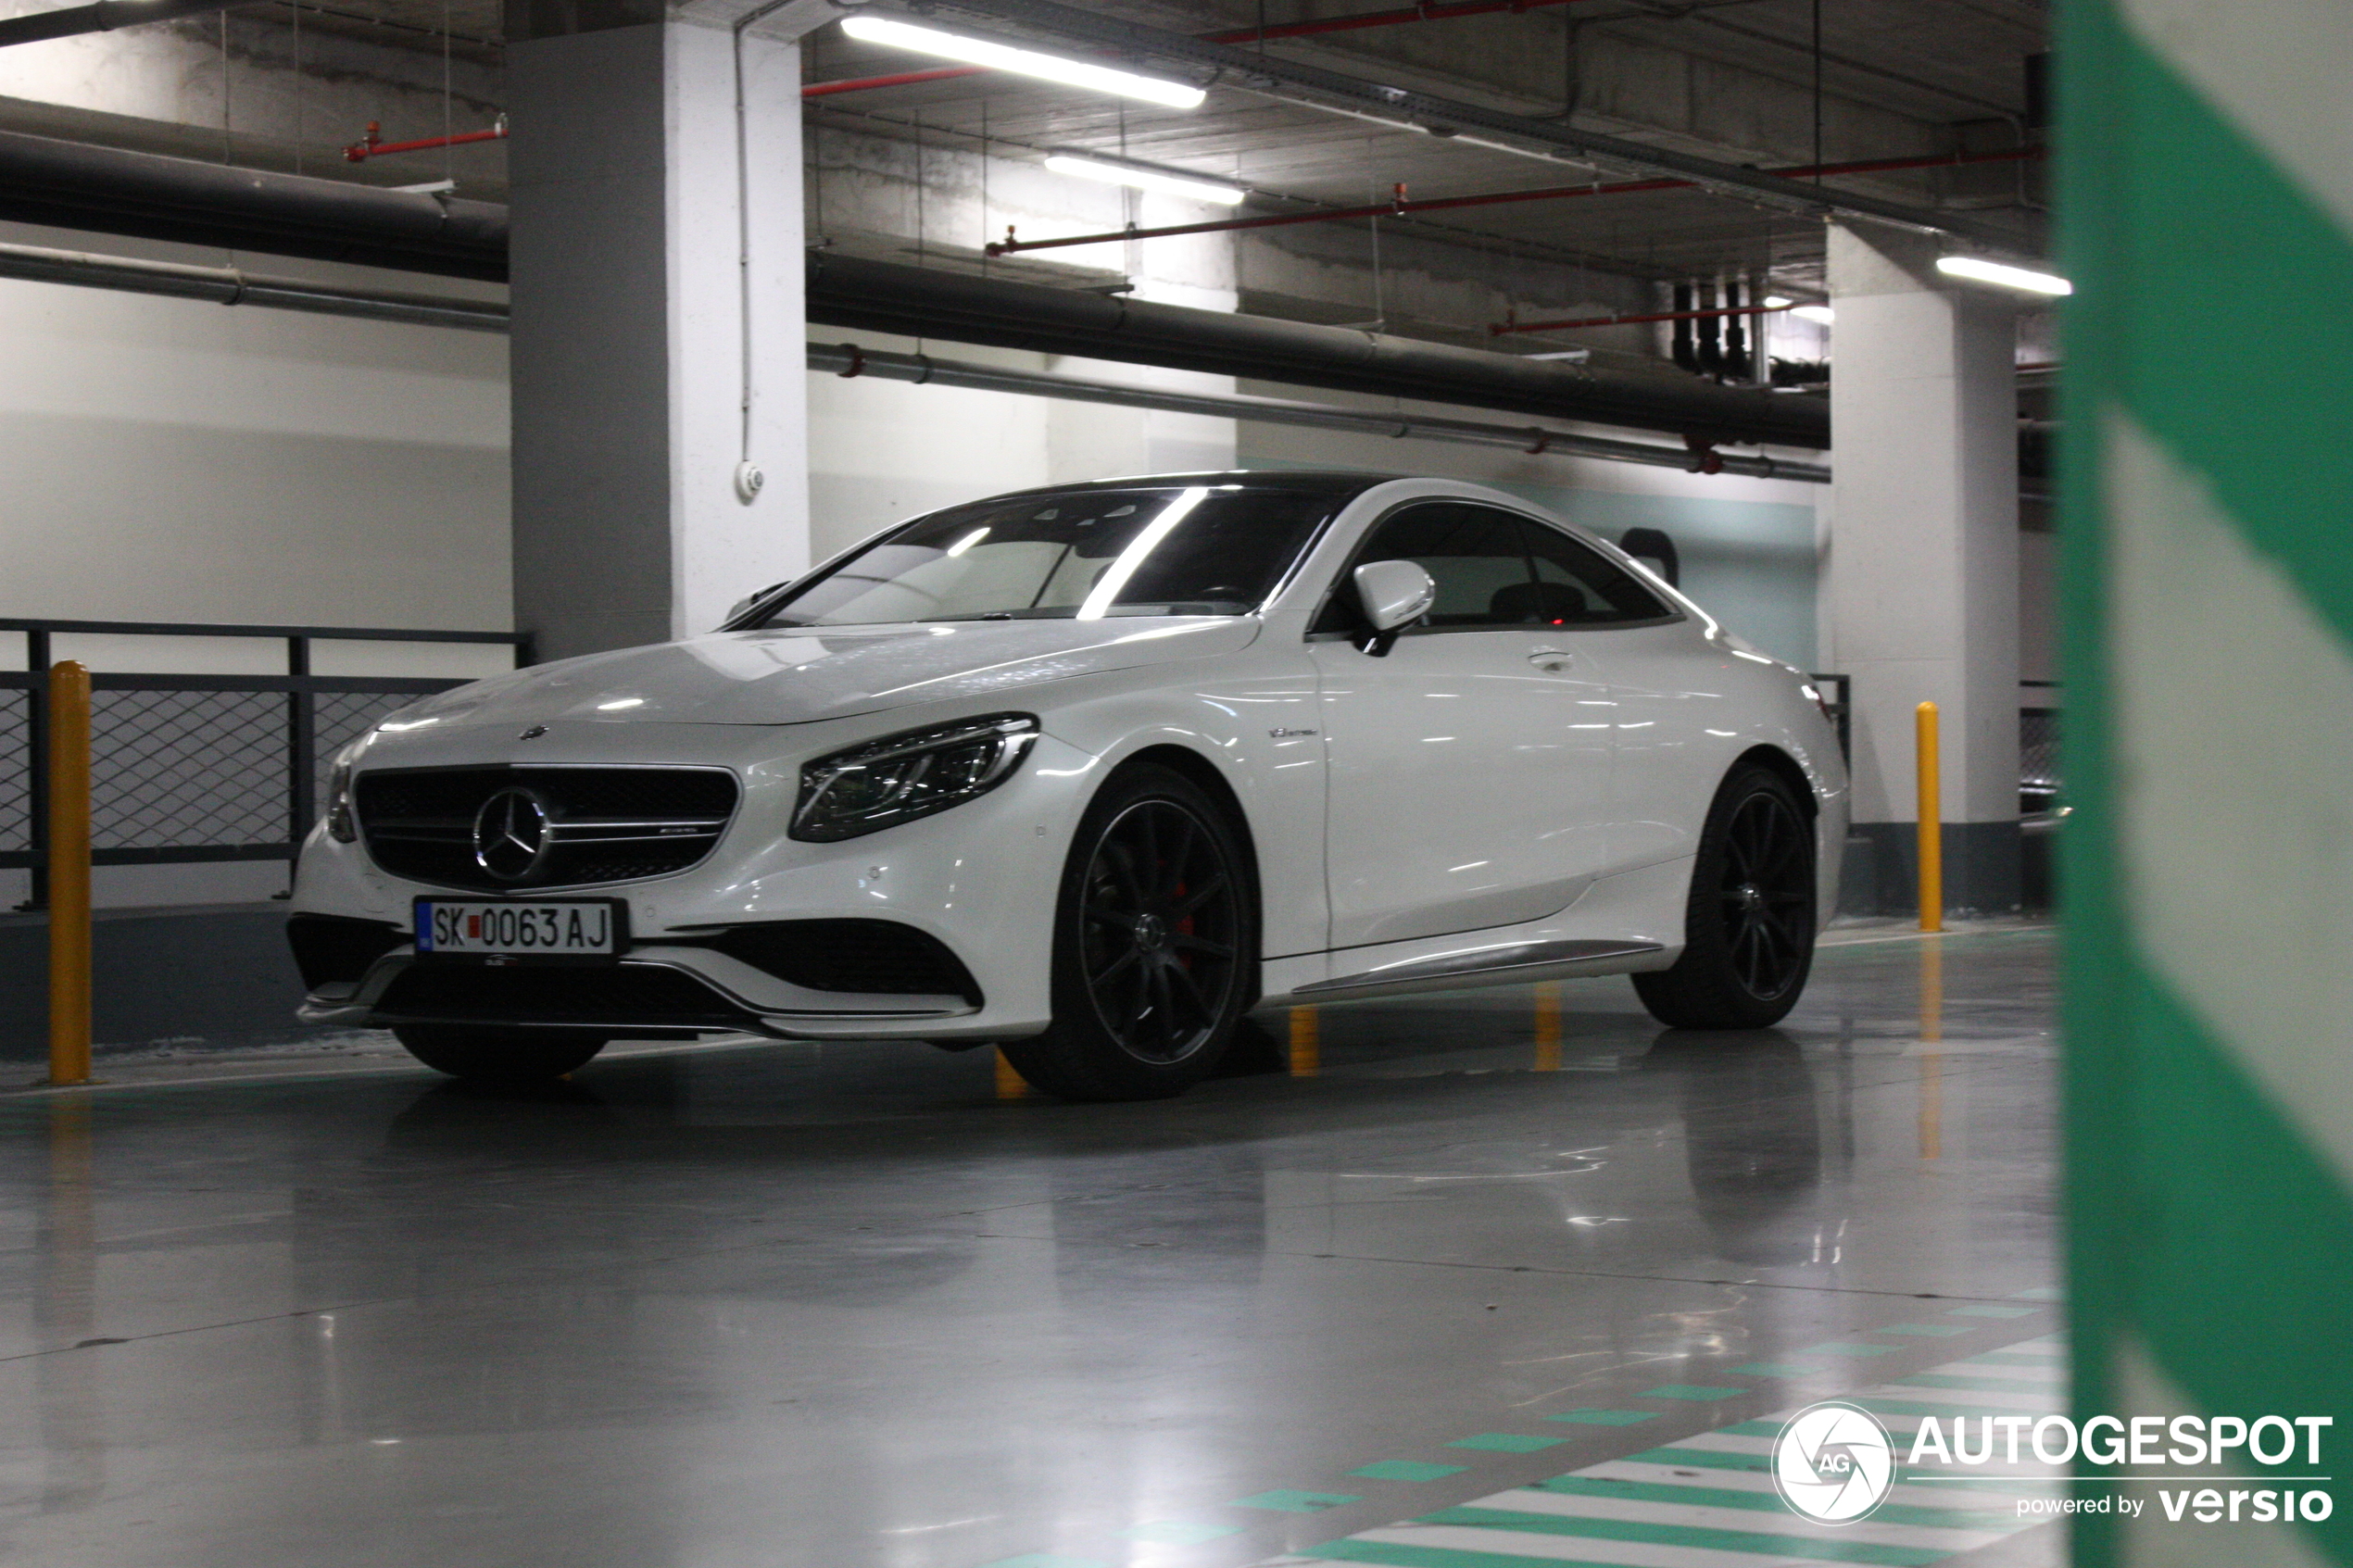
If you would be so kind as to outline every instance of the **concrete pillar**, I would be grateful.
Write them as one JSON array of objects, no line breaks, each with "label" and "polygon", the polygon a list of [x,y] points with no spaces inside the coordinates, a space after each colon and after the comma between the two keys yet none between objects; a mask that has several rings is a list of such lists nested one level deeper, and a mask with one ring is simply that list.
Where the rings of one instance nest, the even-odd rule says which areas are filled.
[{"label": "concrete pillar", "polygon": [[1944,888],[1950,909],[1999,911],[2018,905],[2019,531],[2012,307],[1986,290],[1950,285],[1934,270],[1935,243],[1889,229],[1830,230],[1829,287],[1835,311],[1831,397],[1834,454],[1821,666],[1853,677],[1856,830],[1871,847],[1855,855],[1849,901],[1889,913],[1915,907],[1917,828],[1914,709],[1927,699],[1942,709]]},{"label": "concrete pillar", "polygon": [[[546,659],[708,632],[742,595],[799,572],[809,562],[799,70],[797,31],[837,13],[802,0],[738,35],[734,17],[545,0],[517,0],[530,25],[507,48],[511,139],[514,592],[517,627],[534,633]],[[761,476],[755,492],[738,477],[746,462]]]}]

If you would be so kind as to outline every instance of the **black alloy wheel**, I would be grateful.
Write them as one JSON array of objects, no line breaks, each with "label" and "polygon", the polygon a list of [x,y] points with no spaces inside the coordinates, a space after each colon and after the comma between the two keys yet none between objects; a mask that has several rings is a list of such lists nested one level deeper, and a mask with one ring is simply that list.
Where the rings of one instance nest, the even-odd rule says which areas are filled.
[{"label": "black alloy wheel", "polygon": [[1092,1100],[1151,1098],[1179,1093],[1213,1070],[1254,995],[1257,898],[1245,851],[1225,811],[1182,775],[1147,766],[1114,779],[1088,811],[1073,846],[1058,914],[1054,985],[1055,1023],[1044,1035],[1004,1047],[1005,1056],[1032,1085],[1062,1098]]},{"label": "black alloy wheel", "polygon": [[1098,1022],[1126,1054],[1149,1064],[1180,1061],[1205,1045],[1223,1019],[1239,968],[1239,902],[1235,875],[1207,825],[1186,807],[1169,798],[1151,798],[1130,805],[1114,819],[1099,841],[1081,891],[1081,962]]},{"label": "black alloy wheel", "polygon": [[1814,901],[1811,834],[1791,804],[1778,793],[1760,789],[1740,800],[1726,832],[1718,896],[1727,946],[1734,972],[1745,993],[1764,1002],[1787,995],[1805,974],[1810,959]]},{"label": "black alloy wheel", "polygon": [[1779,1021],[1793,1008],[1810,972],[1818,924],[1814,825],[1789,783],[1769,767],[1749,762],[1735,769],[1719,790],[1700,837],[1686,910],[1686,944],[1680,958],[1667,970],[1631,976],[1640,997],[1658,1021],[1674,1026],[1716,1029],[1762,1028]]}]

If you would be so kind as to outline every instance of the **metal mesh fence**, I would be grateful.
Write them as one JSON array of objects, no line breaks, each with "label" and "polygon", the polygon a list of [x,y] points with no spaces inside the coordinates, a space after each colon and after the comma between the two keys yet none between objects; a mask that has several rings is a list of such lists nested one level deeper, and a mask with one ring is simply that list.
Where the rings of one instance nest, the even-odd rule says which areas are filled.
[{"label": "metal mesh fence", "polygon": [[511,646],[528,661],[527,640],[510,634],[351,627],[247,626],[0,618],[0,630],[24,636],[27,670],[0,671],[0,868],[31,870],[33,907],[44,898],[45,846],[35,838],[48,769],[35,744],[35,725],[58,635],[247,637],[285,643],[285,675],[96,672],[91,696],[93,861],[102,866],[292,859],[317,811],[324,809],[333,755],[398,709],[465,683],[459,679],[406,675],[326,676],[310,674],[312,646],[322,642],[412,642]]},{"label": "metal mesh fence", "polygon": [[234,691],[101,690],[93,696],[93,844],[94,848],[152,848],[282,843],[287,838],[287,698],[280,693]]},{"label": "metal mesh fence", "polygon": [[0,854],[25,853],[31,850],[32,827],[31,693],[19,689],[0,690]]},{"label": "metal mesh fence", "polygon": [[2020,713],[2020,788],[2055,795],[2061,792],[2060,711],[2053,709],[2026,709]]}]

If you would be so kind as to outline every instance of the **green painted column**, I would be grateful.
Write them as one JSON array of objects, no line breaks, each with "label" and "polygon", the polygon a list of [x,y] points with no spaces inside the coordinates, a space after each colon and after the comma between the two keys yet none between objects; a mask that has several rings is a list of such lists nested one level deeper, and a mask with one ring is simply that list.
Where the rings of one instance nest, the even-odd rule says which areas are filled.
[{"label": "green painted column", "polygon": [[[2079,1421],[2095,1413],[2334,1416],[2319,1464],[2272,1466],[2279,1474],[2333,1474],[2331,1518],[2285,1524],[2167,1523],[2154,1497],[2140,1521],[2085,1515],[2076,1535],[2077,1565],[2353,1563],[2353,0],[2065,0],[2060,22],[2063,267],[2077,285],[2067,331],[2066,550],[2071,792],[2080,808],[2068,834],[2070,1202]],[[2264,1473],[2242,1454],[2224,1473]]]}]

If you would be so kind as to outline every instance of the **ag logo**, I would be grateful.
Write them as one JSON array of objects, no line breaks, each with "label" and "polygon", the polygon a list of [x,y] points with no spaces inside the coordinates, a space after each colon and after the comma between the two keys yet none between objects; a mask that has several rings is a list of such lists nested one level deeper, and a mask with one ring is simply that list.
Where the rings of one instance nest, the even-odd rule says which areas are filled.
[{"label": "ag logo", "polygon": [[1877,1418],[1855,1405],[1829,1400],[1802,1410],[1785,1424],[1770,1452],[1772,1474],[1779,1496],[1796,1513],[1818,1524],[1843,1524],[1864,1519],[1883,1502],[1893,1484],[1893,1443]]}]

